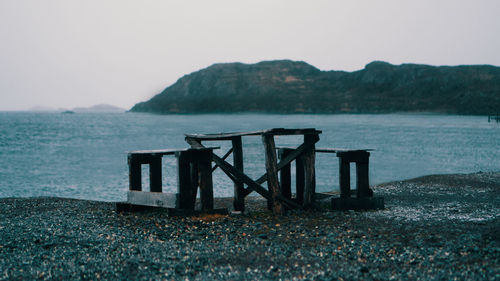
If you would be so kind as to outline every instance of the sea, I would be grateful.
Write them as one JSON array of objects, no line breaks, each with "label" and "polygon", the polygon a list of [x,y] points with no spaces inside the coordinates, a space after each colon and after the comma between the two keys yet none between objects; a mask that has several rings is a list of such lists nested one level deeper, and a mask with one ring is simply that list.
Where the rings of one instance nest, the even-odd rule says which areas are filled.
[{"label": "sea", "polygon": [[[174,115],[158,115],[139,113],[86,113],[66,114],[51,112],[0,112],[0,197],[30,197],[49,196],[106,201],[125,201],[128,188],[128,174],[127,153],[136,150],[187,148],[184,133],[211,133],[249,131],[271,128],[315,128],[322,131],[317,148],[373,149],[370,158],[370,185],[433,174],[466,173],[500,171],[500,123],[489,122],[485,116],[470,116],[419,114],[359,114],[315,115],[238,114]],[[316,159],[317,191],[338,191],[338,160],[334,154],[318,153]],[[265,172],[264,150],[261,138],[257,136],[243,137],[244,165],[245,172],[255,180]],[[176,192],[177,175],[175,156],[164,156],[163,161],[163,191]],[[233,196],[233,184],[218,168],[213,175],[215,197]],[[301,143],[301,138],[296,136],[276,136],[276,146],[293,146]],[[222,156],[230,147],[228,142],[210,142],[209,146],[221,146],[215,152]],[[149,189],[148,166],[142,165],[144,191]]]}]

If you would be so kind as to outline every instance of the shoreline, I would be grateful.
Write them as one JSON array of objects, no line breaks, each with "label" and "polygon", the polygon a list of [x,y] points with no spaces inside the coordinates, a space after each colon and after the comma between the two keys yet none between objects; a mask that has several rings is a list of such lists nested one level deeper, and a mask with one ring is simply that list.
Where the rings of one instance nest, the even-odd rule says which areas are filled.
[{"label": "shoreline", "polygon": [[[0,279],[169,279],[220,280],[277,279],[355,280],[424,279],[492,280],[500,278],[500,172],[467,174],[433,175],[372,186],[376,196],[384,196],[386,209],[381,211],[355,212],[336,212],[291,211],[282,217],[273,217],[265,208],[265,200],[249,198],[247,205],[248,215],[209,215],[193,217],[169,217],[161,212],[115,213],[114,203],[49,197],[27,198],[0,198]],[[232,202],[230,198],[214,200],[221,206]]]}]

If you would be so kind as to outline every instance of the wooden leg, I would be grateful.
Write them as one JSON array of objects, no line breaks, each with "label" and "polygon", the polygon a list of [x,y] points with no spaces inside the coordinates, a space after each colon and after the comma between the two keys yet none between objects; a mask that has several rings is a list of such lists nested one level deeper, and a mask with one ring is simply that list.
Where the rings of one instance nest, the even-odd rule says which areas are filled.
[{"label": "wooden leg", "polygon": [[304,167],[305,177],[304,194],[304,198],[303,207],[312,207],[314,203],[315,189],[315,154],[313,149],[304,153]]},{"label": "wooden leg", "polygon": [[[236,137],[232,139],[233,155],[233,162],[235,168],[242,172],[244,171],[243,158],[242,141],[241,137]],[[234,193],[233,206],[235,211],[239,211],[244,212],[244,201],[245,193],[244,186],[243,182],[239,181],[234,181]]]},{"label": "wooden leg", "polygon": [[176,154],[177,158],[178,166],[178,183],[177,187],[179,196],[178,205],[176,208],[185,209],[194,209],[194,205],[192,202],[192,193],[193,185],[192,183],[190,159],[189,151],[183,151]]},{"label": "wooden leg", "polygon": [[[288,199],[291,199],[291,165],[287,163],[280,171],[280,180],[282,192],[283,196]],[[282,148],[283,149],[279,149],[279,160],[283,159],[289,154],[290,150]]]},{"label": "wooden leg", "polygon": [[129,190],[137,191],[141,191],[142,189],[142,182],[141,165],[138,158],[137,157],[133,155],[129,155],[128,157],[129,173]]},{"label": "wooden leg", "polygon": [[339,157],[339,182],[341,194],[340,197],[344,198],[345,197],[349,197],[351,196],[350,181],[350,165],[349,161],[342,157]]},{"label": "wooden leg", "polygon": [[305,181],[304,170],[304,163],[302,155],[301,155],[296,158],[296,200],[299,205],[303,205],[304,197],[304,185]]},{"label": "wooden leg", "polygon": [[278,196],[282,195],[277,173],[278,172],[277,165],[277,160],[275,147],[274,136],[272,135],[265,134],[261,136],[265,148],[267,179],[269,192],[271,193],[271,198],[268,202],[271,204],[272,210],[275,215],[280,215],[284,214],[285,210],[283,206],[279,200],[276,200]]},{"label": "wooden leg", "polygon": [[150,160],[149,167],[150,187],[150,191],[153,192],[162,192],[162,160],[161,156],[155,156]]},{"label": "wooden leg", "polygon": [[203,161],[198,163],[199,171],[199,179],[200,191],[201,207],[202,211],[213,210],[214,206],[213,191],[213,187],[211,167],[211,162],[207,161]]},{"label": "wooden leg", "polygon": [[357,196],[358,198],[365,197],[371,197],[373,196],[373,192],[369,187],[369,153],[367,152],[362,155],[362,159],[356,163],[357,185]]},{"label": "wooden leg", "polygon": [[196,161],[191,161],[190,166],[190,171],[191,181],[190,179],[191,186],[190,195],[189,195],[191,199],[190,204],[194,206],[195,206],[196,202],[197,193],[199,182],[199,165]]},{"label": "wooden leg", "polygon": [[307,208],[314,206],[315,196],[316,181],[315,176],[315,149],[314,145],[317,140],[318,136],[316,135],[304,135],[304,143],[312,144],[312,148],[305,151],[303,155],[304,173],[305,173],[304,198],[303,206]]}]

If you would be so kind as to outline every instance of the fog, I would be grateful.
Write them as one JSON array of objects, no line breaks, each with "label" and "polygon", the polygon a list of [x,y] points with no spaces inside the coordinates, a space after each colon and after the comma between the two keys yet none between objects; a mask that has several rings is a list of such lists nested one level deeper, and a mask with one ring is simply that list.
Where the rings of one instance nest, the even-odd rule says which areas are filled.
[{"label": "fog", "polygon": [[357,70],[373,60],[383,60],[394,64],[415,63],[438,65],[483,64],[500,65],[500,16],[500,1],[282,1],[126,1],[122,0],[94,1],[17,0],[0,2],[0,110],[24,110],[36,106],[64,107],[68,108],[106,103],[129,109],[136,103],[150,98],[185,75],[219,62],[235,62],[254,63],[264,60],[287,59],[304,61],[323,70]]}]

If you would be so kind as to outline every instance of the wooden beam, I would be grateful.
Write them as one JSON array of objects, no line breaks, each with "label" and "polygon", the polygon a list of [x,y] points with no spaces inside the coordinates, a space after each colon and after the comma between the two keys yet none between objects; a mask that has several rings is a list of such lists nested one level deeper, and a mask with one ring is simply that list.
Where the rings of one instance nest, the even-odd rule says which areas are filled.
[{"label": "wooden beam", "polygon": [[197,161],[192,161],[195,159],[193,151],[188,152],[192,155],[189,156],[190,166],[190,190],[189,194],[190,198],[190,207],[191,205],[194,207],[196,203],[196,200],[198,189],[200,179],[199,178],[199,166]]},{"label": "wooden beam", "polygon": [[[233,161],[234,167],[243,173],[244,171],[243,153],[242,142],[242,136],[233,137],[232,141],[233,157]],[[237,179],[234,183],[234,195],[233,206],[235,211],[239,211],[244,212],[244,202],[245,194],[244,183]]]},{"label": "wooden beam", "polygon": [[[224,160],[226,160],[229,156],[230,155],[232,154],[233,150],[233,148],[230,148],[222,158]],[[218,165],[214,165],[214,166],[211,171],[214,172],[218,167]]]},{"label": "wooden beam", "polygon": [[362,161],[356,162],[356,176],[357,196],[358,198],[367,197],[372,197],[373,195],[373,190],[370,189],[369,184],[369,158],[370,154],[371,153],[368,152],[364,153],[364,155],[365,159],[362,159]]},{"label": "wooden beam", "polygon": [[200,196],[201,204],[201,211],[213,210],[214,206],[213,189],[213,185],[211,169],[211,163],[210,159],[204,159],[198,163],[199,177]]},{"label": "wooden beam", "polygon": [[149,162],[149,169],[150,187],[150,191],[153,192],[162,192],[162,159],[161,155],[155,155]]},{"label": "wooden beam", "polygon": [[194,206],[192,198],[193,183],[192,182],[190,161],[189,160],[190,156],[188,152],[183,151],[176,153],[178,165],[178,183],[177,188],[178,188],[177,192],[179,196],[178,204],[177,208],[184,209],[194,209]]},{"label": "wooden beam", "polygon": [[339,157],[339,184],[341,193],[340,197],[343,198],[347,198],[351,196],[350,179],[350,164],[348,160],[343,158],[344,157]]},{"label": "wooden beam", "polygon": [[303,158],[305,182],[304,189],[304,196],[303,207],[309,208],[314,205],[315,197],[314,199],[316,186],[315,171],[315,154],[314,147],[317,140],[317,135],[304,135],[304,143],[310,144],[310,148],[305,151],[302,156]]},{"label": "wooden beam", "polygon": [[[282,169],[285,166],[289,164],[293,161],[300,155],[308,148],[310,147],[310,144],[302,144],[293,151],[277,164],[277,167],[278,171]],[[267,181],[267,173],[266,173],[260,177],[255,181],[257,184],[261,184]],[[245,197],[253,191],[247,189],[245,193]]]},{"label": "wooden beam", "polygon": [[301,155],[299,156],[298,156],[295,162],[296,166],[296,200],[298,204],[303,205],[304,197],[304,192],[305,176],[303,156]]},{"label": "wooden beam", "polygon": [[128,155],[129,175],[129,190],[134,191],[141,191],[142,189],[142,177],[141,164],[138,160],[136,156],[130,154]]},{"label": "wooden beam", "polygon": [[[291,199],[291,167],[290,163],[286,165],[280,170],[280,180],[282,192],[282,195],[286,198]],[[286,157],[292,150],[288,149],[279,149],[278,151],[278,155],[280,159],[282,159]]]},{"label": "wooden beam", "polygon": [[263,134],[262,137],[262,141],[265,149],[267,177],[268,188],[271,195],[271,199],[268,199],[269,204],[272,208],[273,213],[276,215],[282,215],[286,212],[281,202],[276,198],[280,195],[282,195],[280,186],[278,178],[277,159],[274,138],[274,136],[269,134]]},{"label": "wooden beam", "polygon": [[235,168],[225,161],[221,159],[221,158],[214,154],[213,157],[213,161],[218,164],[221,169],[229,176],[229,174],[237,180],[241,181],[245,184],[251,189],[255,191],[267,199],[271,197],[270,196],[269,192],[246,175]]}]

